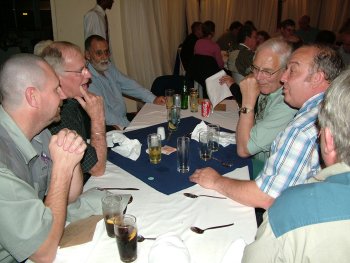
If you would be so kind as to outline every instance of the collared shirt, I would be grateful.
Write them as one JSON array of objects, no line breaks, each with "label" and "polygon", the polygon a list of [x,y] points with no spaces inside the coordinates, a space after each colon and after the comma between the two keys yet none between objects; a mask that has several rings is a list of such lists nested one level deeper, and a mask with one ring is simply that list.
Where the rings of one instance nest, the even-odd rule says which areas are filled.
[{"label": "collared shirt", "polygon": [[120,72],[112,63],[109,63],[108,69],[102,75],[95,70],[90,63],[88,67],[92,75],[91,82],[89,86],[89,91],[103,97],[104,101],[106,124],[109,125],[116,125],[124,127],[128,127],[129,122],[126,116],[127,111],[124,99],[122,94],[137,98],[147,103],[152,103],[156,97],[156,96],[136,82]]},{"label": "collared shirt", "polygon": [[306,101],[295,117],[283,132],[281,132],[274,141],[271,146],[270,156],[265,163],[264,167],[256,179],[257,186],[264,192],[274,198],[280,195],[283,190],[290,186],[296,185],[305,182],[305,180],[314,175],[320,170],[319,151],[318,146],[316,142],[318,134],[318,130],[316,126],[316,122],[318,113],[318,105],[323,99],[323,92]]},{"label": "collared shirt", "polygon": [[317,177],[322,178],[326,178],[324,182],[298,185],[287,189],[276,199],[274,203],[264,215],[264,220],[257,233],[256,241],[246,247],[244,253],[242,262],[322,262],[349,262],[349,255],[348,251],[350,242],[350,236],[347,231],[350,227],[350,167],[342,162],[328,167],[320,172]]},{"label": "collared shirt", "polygon": [[0,240],[0,262],[21,262],[33,254],[46,239],[51,228],[52,218],[51,210],[42,203],[47,189],[51,172],[52,162],[48,150],[48,141],[50,137],[50,132],[45,130],[37,136],[30,143],[18,126],[4,110],[0,105],[0,227],[1,231]]},{"label": "collared shirt", "polygon": [[282,93],[283,89],[281,87],[274,92],[268,95],[267,102],[264,110],[262,114],[262,119],[257,120],[250,132],[250,135],[247,147],[250,154],[255,155],[254,158],[259,160],[264,161],[269,157],[270,149],[272,143],[279,133],[284,130],[289,123],[293,118],[297,111],[287,105],[284,101],[284,97]]},{"label": "collared shirt", "polygon": [[[81,107],[78,101],[74,99],[66,99],[63,103],[61,110],[61,118],[60,122],[51,124],[49,128],[52,134],[56,134],[65,127],[71,130],[75,130],[86,142],[90,135],[90,120],[85,111]],[[87,144],[87,148],[81,161],[81,166],[84,174],[85,173],[89,172],[92,167],[96,164],[98,160],[95,148],[88,143]]]},{"label": "collared shirt", "polygon": [[107,28],[105,16],[106,14],[102,7],[98,5],[96,5],[93,9],[89,10],[84,16],[84,35],[85,39],[92,35],[98,35],[106,39],[106,32]]}]

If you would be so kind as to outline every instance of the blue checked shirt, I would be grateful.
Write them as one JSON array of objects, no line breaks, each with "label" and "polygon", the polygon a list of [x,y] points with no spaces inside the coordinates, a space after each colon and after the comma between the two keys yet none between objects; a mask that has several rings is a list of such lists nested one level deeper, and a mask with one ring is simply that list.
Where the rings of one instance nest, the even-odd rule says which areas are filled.
[{"label": "blue checked shirt", "polygon": [[323,99],[324,94],[321,93],[309,99],[297,113],[297,114],[284,131],[280,132],[272,144],[270,157],[266,161],[263,169],[256,179],[256,183],[261,190],[276,199],[287,187],[303,183],[309,178],[314,175],[320,170],[319,147],[317,143],[318,131],[316,124],[318,112],[318,105]]}]

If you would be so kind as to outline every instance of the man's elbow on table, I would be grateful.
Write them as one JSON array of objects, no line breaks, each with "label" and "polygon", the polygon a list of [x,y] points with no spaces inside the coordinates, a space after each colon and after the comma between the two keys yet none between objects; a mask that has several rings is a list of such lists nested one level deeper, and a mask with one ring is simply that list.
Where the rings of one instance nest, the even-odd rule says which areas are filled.
[{"label": "man's elbow on table", "polygon": [[240,146],[238,143],[237,146],[237,152],[238,156],[242,157],[243,158],[250,157],[251,155],[247,148],[248,147]]},{"label": "man's elbow on table", "polygon": [[101,176],[105,173],[106,165],[107,164],[104,164],[100,163],[102,164],[97,163],[94,167],[91,168],[90,173],[92,176],[96,176],[97,177]]}]

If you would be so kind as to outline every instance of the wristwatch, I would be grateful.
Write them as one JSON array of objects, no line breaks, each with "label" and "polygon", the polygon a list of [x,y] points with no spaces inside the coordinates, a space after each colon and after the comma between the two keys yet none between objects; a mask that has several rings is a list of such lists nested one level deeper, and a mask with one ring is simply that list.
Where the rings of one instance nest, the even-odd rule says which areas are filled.
[{"label": "wristwatch", "polygon": [[254,110],[246,107],[242,107],[240,108],[239,109],[239,113],[241,113],[245,114],[253,111]]}]

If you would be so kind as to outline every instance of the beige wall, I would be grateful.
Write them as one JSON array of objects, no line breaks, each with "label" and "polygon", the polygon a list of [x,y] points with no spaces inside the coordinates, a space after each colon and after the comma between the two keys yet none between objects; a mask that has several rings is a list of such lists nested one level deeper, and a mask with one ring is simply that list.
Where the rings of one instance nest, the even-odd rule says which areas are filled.
[{"label": "beige wall", "polygon": [[[84,14],[96,4],[96,0],[50,0],[52,16],[54,40],[62,40],[69,41],[78,45],[84,50],[84,41],[83,18]],[[112,9],[107,11],[110,32],[111,48],[113,56],[112,59],[122,72],[127,74],[125,62],[123,42],[121,37],[122,33],[120,19],[121,21],[120,14],[119,1],[115,1]],[[136,111],[136,102],[132,100],[125,98],[127,105],[128,112]]]}]

